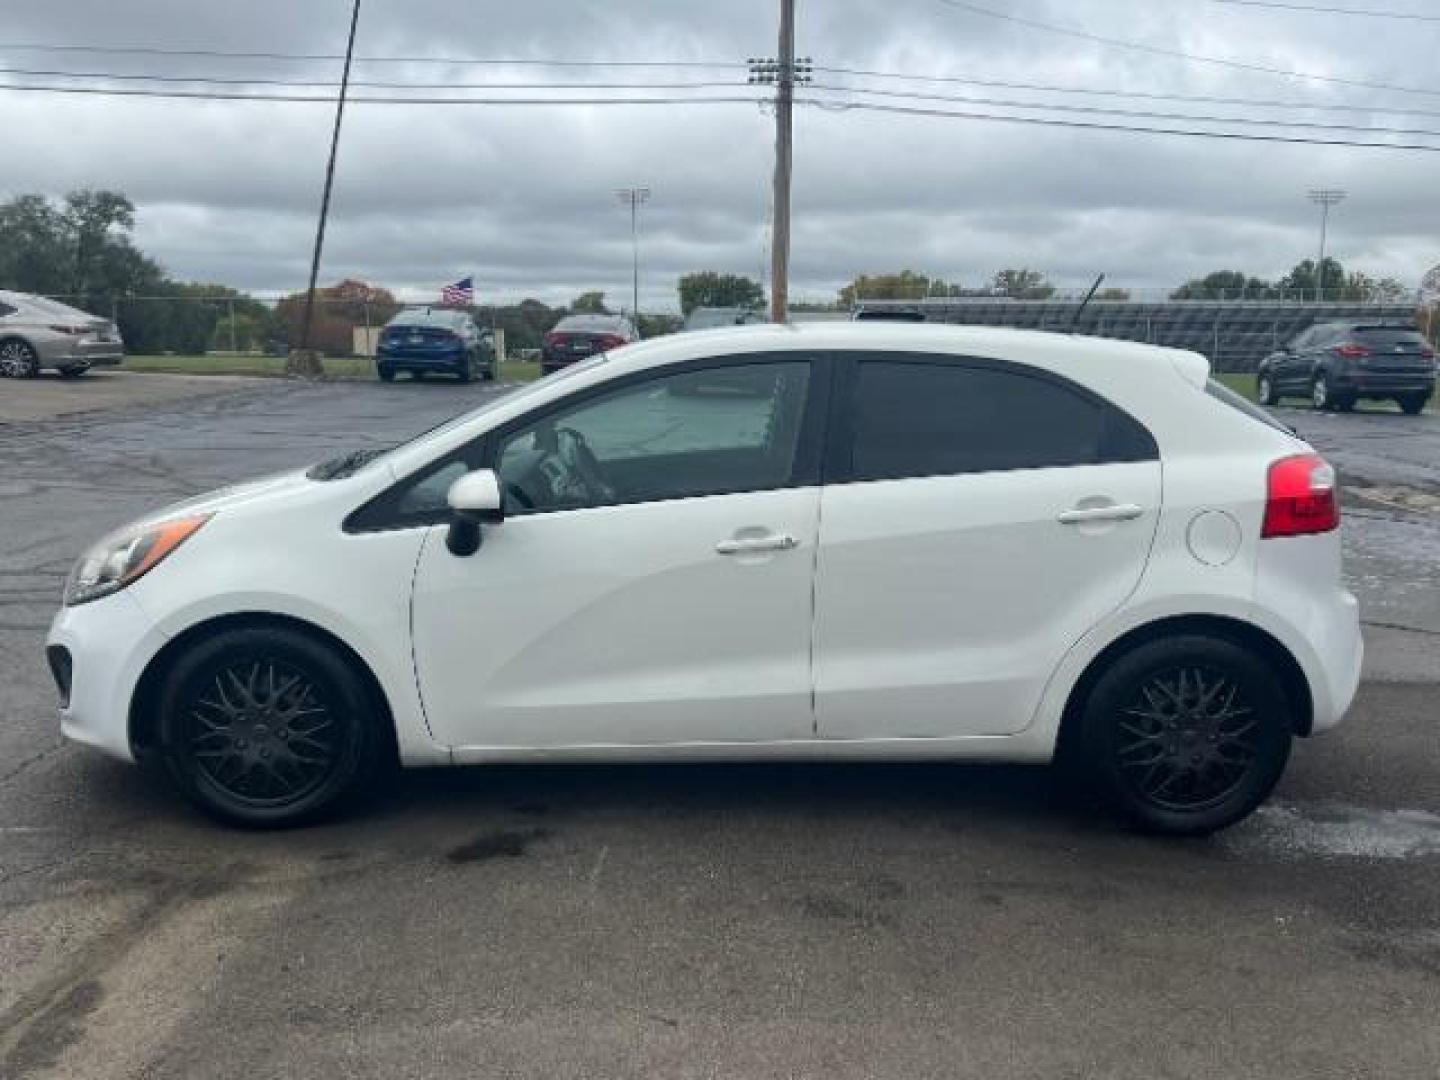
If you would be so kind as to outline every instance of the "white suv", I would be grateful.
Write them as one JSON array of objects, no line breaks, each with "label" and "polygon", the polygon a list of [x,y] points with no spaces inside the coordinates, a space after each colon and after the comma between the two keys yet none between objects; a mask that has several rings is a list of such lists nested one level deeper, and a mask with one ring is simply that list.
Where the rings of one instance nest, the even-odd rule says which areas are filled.
[{"label": "white suv", "polygon": [[1136,823],[1169,833],[1205,833],[1241,819],[1268,795],[1284,768],[1292,740],[1336,725],[1357,689],[1362,651],[1355,599],[1341,586],[1336,475],[1300,438],[1212,382],[1202,356],[1116,341],[984,328],[837,323],[737,328],[655,339],[588,360],[402,445],[227,489],[163,511],[104,540],[79,561],[48,639],[67,735],[123,758],[156,757],[199,805],[229,821],[263,826],[310,819],[359,789],[386,759],[417,765],[534,760],[1048,760],[1059,751]]}]

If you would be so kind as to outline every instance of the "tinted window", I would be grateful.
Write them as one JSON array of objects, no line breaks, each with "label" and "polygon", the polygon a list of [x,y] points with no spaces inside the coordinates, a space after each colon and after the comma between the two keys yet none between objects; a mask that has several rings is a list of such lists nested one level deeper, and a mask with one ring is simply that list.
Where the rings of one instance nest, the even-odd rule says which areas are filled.
[{"label": "tinted window", "polygon": [[14,314],[17,309],[0,301],[0,317],[5,317]]},{"label": "tinted window", "polygon": [[853,399],[853,478],[880,479],[1094,464],[1109,461],[1134,461],[1157,456],[1153,439],[1130,418],[1097,399],[1050,378],[999,367],[945,363],[863,361],[859,364]]},{"label": "tinted window", "polygon": [[718,367],[645,380],[553,413],[509,435],[500,446],[496,467],[505,490],[507,512],[546,511],[774,488],[789,484],[795,467],[808,384],[809,363],[793,362]]},{"label": "tinted window", "polygon": [[1404,327],[1362,327],[1355,328],[1352,338],[1377,350],[1394,351],[1397,346],[1406,351],[1418,351],[1428,347],[1424,338],[1416,329]]}]

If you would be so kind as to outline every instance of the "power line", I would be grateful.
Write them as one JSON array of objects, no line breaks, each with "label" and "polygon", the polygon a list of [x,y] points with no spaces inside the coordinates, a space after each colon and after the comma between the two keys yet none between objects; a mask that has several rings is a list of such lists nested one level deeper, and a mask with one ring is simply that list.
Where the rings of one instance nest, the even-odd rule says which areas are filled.
[{"label": "power line", "polygon": [[1398,135],[1440,138],[1440,130],[1430,129],[1379,127],[1369,125],[1329,124],[1295,120],[1188,114],[1114,108],[1091,105],[1071,105],[1052,103],[1032,103],[1008,99],[959,95],[930,94],[849,87],[816,83],[811,89],[856,93],[909,100],[945,102],[984,106],[1112,116],[1128,118],[1172,120],[1209,124],[1233,124],[1264,127],[1297,128],[1322,131],[1355,131],[1381,135]]},{"label": "power line", "polygon": [[1440,22],[1440,16],[1412,12],[1336,7],[1286,2],[1275,0],[1210,0],[1214,3],[1297,12],[1350,16],[1369,17],[1398,20],[1409,20],[1425,22]]},{"label": "power line", "polygon": [[[747,65],[738,61],[556,59],[423,56],[356,56],[355,63],[388,63],[511,66],[570,67],[652,67],[742,69]],[[178,49],[143,46],[112,46],[0,42],[0,51],[18,51],[202,58],[209,59],[251,59],[286,61],[342,61],[345,54],[242,51],[206,49]]]},{"label": "power line", "polygon": [[988,121],[1055,128],[1119,132],[1146,135],[1180,136],[1238,141],[1429,152],[1440,153],[1440,145],[1320,138],[1244,132],[1228,132],[1143,125],[1127,125],[1090,121],[1008,115],[862,102],[838,102],[821,99],[797,99],[797,103],[834,111],[861,111],[978,121]]},{"label": "power line", "polygon": [[1221,66],[1234,69],[1298,79],[1311,80],[1365,89],[1440,97],[1440,91],[1394,84],[1373,82],[1272,67],[1251,62],[1190,53],[1142,42],[1102,35],[1074,27],[1046,22],[991,9],[965,0],[936,0],[949,7],[978,15],[1110,46],[1194,62]]},{"label": "power line", "polygon": [[[339,88],[337,81],[276,79],[263,77],[230,77],[157,75],[100,71],[83,71],[0,67],[0,75],[33,77],[87,79],[101,81],[152,82],[167,84],[181,84],[235,86],[270,86],[301,89]],[[595,82],[569,83],[423,82],[370,81],[351,79],[348,85],[376,89],[401,90],[481,89],[486,90],[515,89],[642,89],[735,88],[738,84],[735,80],[626,83]]]},{"label": "power line", "polygon": [[867,69],[816,65],[813,70],[820,73],[909,82],[953,84],[1011,90],[1126,98],[1200,104],[1236,105],[1249,107],[1385,114],[1394,115],[1440,117],[1440,109],[1397,108],[1381,105],[1349,105],[1207,95],[1195,95],[1085,87],[983,79],[966,77],[901,73]]},{"label": "power line", "polygon": [[[767,99],[755,96],[697,97],[463,97],[421,97],[366,95],[347,97],[350,104],[421,105],[636,105],[699,104],[757,104]],[[290,103],[335,103],[334,95],[254,94],[214,91],[192,92],[136,88],[112,88],[61,86],[44,86],[0,83],[0,92],[34,92],[97,96],[151,98],[175,100],[244,101]]]},{"label": "power line", "polygon": [[[1306,109],[1319,111],[1440,117],[1440,110],[1395,108],[1383,106],[1326,104],[1206,95],[1192,95],[1082,87],[935,75],[923,75],[846,67],[814,66],[814,71],[848,76],[909,82],[942,83],[1038,92],[1283,109]],[[424,82],[351,79],[350,86],[369,89],[392,90],[561,90],[565,89],[608,90],[717,89],[733,88],[739,84],[730,80],[700,80],[649,82]],[[335,89],[340,85],[332,80],[303,80],[260,77],[232,77],[142,74],[110,71],[0,67],[0,75],[40,78],[56,78],[203,86],[265,86],[296,89]]]}]

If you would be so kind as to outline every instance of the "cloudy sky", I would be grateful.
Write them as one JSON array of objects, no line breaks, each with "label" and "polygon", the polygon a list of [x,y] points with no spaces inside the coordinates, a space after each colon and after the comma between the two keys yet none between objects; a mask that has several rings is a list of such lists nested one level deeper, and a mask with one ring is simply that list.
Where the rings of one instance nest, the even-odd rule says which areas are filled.
[{"label": "cloudy sky", "polygon": [[[932,82],[816,71],[815,105],[796,109],[792,296],[825,300],[855,274],[911,268],[975,286],[1001,266],[1027,265],[1076,286],[1103,269],[1114,284],[1159,288],[1219,267],[1275,277],[1316,250],[1319,214],[1304,195],[1317,186],[1345,188],[1350,198],[1333,214],[1330,250],[1350,266],[1411,283],[1440,259],[1440,153],[1184,138],[854,110],[845,103],[1332,139],[1440,144],[1440,5],[1431,0],[1310,0],[1315,5],[1427,14],[1429,21],[1348,16],[1206,0],[798,0],[798,49],[821,67],[973,81]],[[746,103],[575,106],[356,104],[346,115],[322,279],[358,277],[419,295],[471,272],[483,298],[566,300],[592,287],[629,302],[630,222],[613,189],[642,183],[654,192],[642,215],[642,307],[675,307],[674,278],[696,268],[760,275],[765,249],[774,130],[768,110]],[[333,111],[326,103],[183,100],[57,94],[0,90],[0,196],[95,186],[125,191],[139,207],[139,242],[175,275],[259,290],[294,289],[306,275]],[[779,1],[533,0],[523,3],[364,0],[357,44],[359,82],[440,85],[440,89],[355,88],[367,96],[749,97],[743,59],[774,53]],[[67,0],[7,0],[0,36],[0,83],[325,95],[340,72],[336,60],[73,51],[73,46],[332,55],[343,50],[350,0]],[[417,58],[650,61],[656,66],[615,67],[421,63]],[[311,87],[100,80],[98,73],[318,83]],[[468,89],[485,84],[667,84],[663,89]],[[1074,112],[1083,107],[1225,119],[1221,121]],[[1328,77],[1328,81],[1263,73],[1256,66]],[[1434,135],[1374,133],[1373,128],[1432,130]],[[993,83],[1069,88],[1037,92]]]}]

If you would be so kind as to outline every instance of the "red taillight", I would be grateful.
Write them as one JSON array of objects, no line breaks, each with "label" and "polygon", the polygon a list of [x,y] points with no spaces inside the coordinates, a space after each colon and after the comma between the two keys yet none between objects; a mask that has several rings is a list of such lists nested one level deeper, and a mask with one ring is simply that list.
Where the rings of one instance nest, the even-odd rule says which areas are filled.
[{"label": "red taillight", "polygon": [[1434,360],[1436,355],[1435,351],[1427,346],[1421,349],[1421,355],[1423,359]]},{"label": "red taillight", "polygon": [[1338,528],[1340,520],[1336,473],[1332,466],[1317,454],[1303,454],[1280,459],[1270,466],[1267,485],[1267,500],[1262,532],[1265,538],[1297,536],[1328,532]]},{"label": "red taillight", "polygon": [[1353,343],[1347,343],[1339,346],[1334,350],[1338,356],[1345,358],[1356,358],[1367,357],[1371,355],[1372,350],[1368,347],[1364,345]]},{"label": "red taillight", "polygon": [[552,331],[546,333],[543,340],[545,345],[550,346],[555,346],[564,343],[566,335]]},{"label": "red taillight", "polygon": [[57,324],[51,324],[48,328],[53,331],[64,334],[77,336],[85,334],[88,328],[78,326]]},{"label": "red taillight", "polygon": [[599,350],[604,351],[621,347],[625,344],[625,339],[619,335],[613,334],[603,334],[598,337],[595,342]]}]

